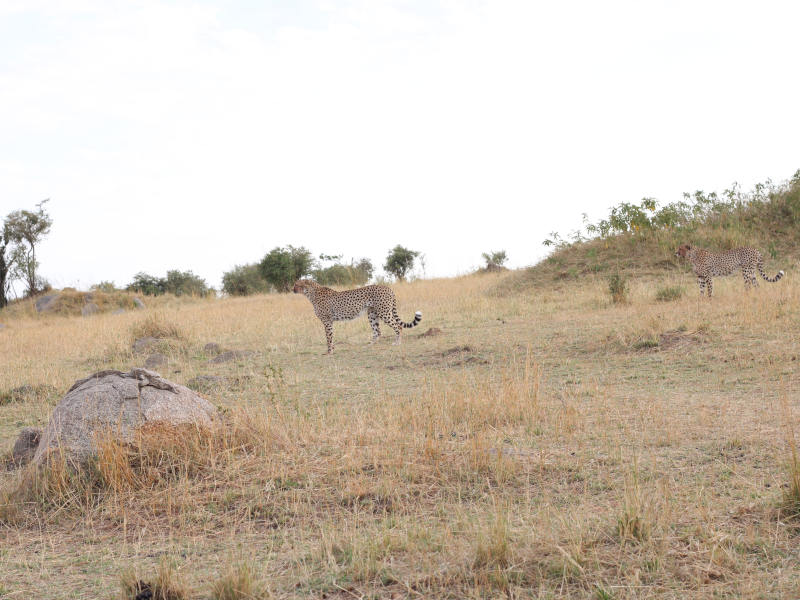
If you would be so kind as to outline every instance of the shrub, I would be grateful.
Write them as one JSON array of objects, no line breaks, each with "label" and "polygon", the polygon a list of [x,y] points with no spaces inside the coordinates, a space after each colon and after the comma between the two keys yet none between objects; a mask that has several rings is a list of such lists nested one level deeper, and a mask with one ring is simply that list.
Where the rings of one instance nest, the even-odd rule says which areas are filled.
[{"label": "shrub", "polygon": [[225,293],[231,296],[243,296],[260,293],[264,293],[269,291],[270,287],[269,283],[264,278],[258,264],[249,264],[247,265],[237,265],[230,271],[223,274],[222,280],[223,284],[222,288]]},{"label": "shrub", "polygon": [[139,272],[134,277],[132,282],[126,286],[126,290],[136,292],[145,295],[155,296],[165,294],[165,280],[155,277],[143,272]]},{"label": "shrub", "polygon": [[487,271],[496,271],[504,268],[504,264],[507,260],[507,255],[505,250],[486,253],[482,253],[482,256],[486,264],[485,269]]},{"label": "shrub", "polygon": [[91,290],[95,291],[99,291],[108,293],[112,293],[117,291],[115,284],[111,281],[102,281],[99,283],[91,286]]},{"label": "shrub", "polygon": [[362,258],[358,263],[352,262],[348,265],[337,262],[327,267],[313,270],[312,273],[316,281],[323,285],[359,286],[364,285],[371,279],[374,269],[370,260],[366,258]]},{"label": "shrub", "polygon": [[177,296],[187,295],[194,296],[206,296],[214,291],[206,285],[205,280],[194,274],[191,270],[187,271],[169,270],[163,284],[166,291]]},{"label": "shrub", "polygon": [[271,597],[264,584],[260,582],[253,565],[246,563],[229,566],[225,573],[212,584],[212,600],[261,600]]},{"label": "shrub", "polygon": [[293,282],[309,274],[315,264],[310,251],[304,247],[296,248],[289,245],[284,248],[276,247],[265,256],[259,264],[259,268],[263,278],[280,292],[288,292]]},{"label": "shrub", "polygon": [[684,295],[685,289],[681,286],[666,286],[658,289],[656,293],[656,300],[663,302],[678,300]]},{"label": "shrub", "polygon": [[627,278],[617,272],[611,275],[608,279],[608,289],[612,299],[613,303],[618,304],[627,302],[628,287]]},{"label": "shrub", "polygon": [[199,296],[206,296],[213,293],[213,289],[207,286],[205,280],[189,271],[169,270],[165,278],[159,278],[140,271],[136,274],[133,281],[124,289],[146,295],[157,296],[168,292],[178,296],[184,295]]},{"label": "shrub", "polygon": [[404,280],[408,272],[413,268],[415,260],[420,253],[417,251],[413,251],[398,245],[388,253],[384,268],[387,272],[393,275],[399,280]]}]

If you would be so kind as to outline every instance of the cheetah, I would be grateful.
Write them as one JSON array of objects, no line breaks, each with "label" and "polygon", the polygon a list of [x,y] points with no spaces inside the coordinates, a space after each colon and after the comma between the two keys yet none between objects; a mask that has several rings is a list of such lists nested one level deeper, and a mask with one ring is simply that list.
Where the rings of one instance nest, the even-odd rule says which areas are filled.
[{"label": "cheetah", "polygon": [[325,330],[328,354],[332,353],[334,347],[333,340],[333,321],[348,320],[355,319],[366,312],[373,332],[370,343],[374,343],[380,336],[379,317],[396,332],[395,345],[400,343],[402,329],[416,326],[422,320],[422,313],[418,310],[410,323],[403,322],[398,316],[395,295],[392,289],[383,285],[372,285],[339,292],[308,279],[302,279],[294,283],[293,293],[303,293],[310,301],[318,318],[322,321]]},{"label": "cheetah", "polygon": [[780,270],[775,277],[770,278],[764,273],[762,253],[758,250],[750,247],[741,247],[719,253],[715,253],[683,243],[676,251],[675,256],[689,260],[697,277],[701,298],[704,294],[704,289],[707,289],[707,296],[712,297],[712,276],[727,276],[741,268],[746,288],[752,286],[757,287],[758,283],[755,273],[756,269],[764,280],[771,283],[780,280],[784,275],[784,271]]}]

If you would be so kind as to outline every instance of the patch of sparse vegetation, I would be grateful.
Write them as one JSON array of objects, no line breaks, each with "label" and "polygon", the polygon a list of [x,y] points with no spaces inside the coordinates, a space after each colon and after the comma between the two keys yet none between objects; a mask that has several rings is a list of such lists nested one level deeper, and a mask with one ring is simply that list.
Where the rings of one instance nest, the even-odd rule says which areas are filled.
[{"label": "patch of sparse vegetation", "polygon": [[625,304],[628,300],[628,285],[627,278],[618,272],[611,275],[608,279],[608,291],[614,304]]},{"label": "patch of sparse vegetation", "polygon": [[685,291],[684,287],[676,285],[670,286],[663,286],[658,289],[655,297],[657,301],[664,302],[668,302],[678,300],[683,297]]},{"label": "patch of sparse vegetation", "polygon": [[254,565],[248,561],[229,565],[223,574],[213,583],[211,596],[213,600],[265,600],[271,596],[266,585],[260,579]]},{"label": "patch of sparse vegetation", "polygon": [[154,577],[145,579],[138,578],[134,569],[126,569],[120,577],[120,600],[189,600],[190,594],[174,562],[168,559],[162,559],[159,563]]}]

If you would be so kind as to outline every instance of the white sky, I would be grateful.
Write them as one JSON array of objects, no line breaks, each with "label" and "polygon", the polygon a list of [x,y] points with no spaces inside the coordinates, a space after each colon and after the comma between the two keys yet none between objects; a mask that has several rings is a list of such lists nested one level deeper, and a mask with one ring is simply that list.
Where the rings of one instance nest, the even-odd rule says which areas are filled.
[{"label": "white sky", "polygon": [[46,199],[55,225],[40,249],[41,272],[53,285],[86,287],[103,279],[126,285],[139,270],[163,277],[167,269],[192,270],[217,287],[223,272],[238,264],[257,261],[275,245],[304,245],[314,252],[369,258],[380,268],[389,249],[398,243],[425,253],[427,276],[454,275],[480,265],[482,251],[506,249],[511,267],[533,264],[547,252],[540,242],[554,229],[566,234],[579,225],[582,212],[597,220],[611,205],[652,195],[667,203],[694,189],[720,190],[736,181],[746,187],[767,178],[786,180],[800,167],[800,48],[797,43],[800,2],[665,1],[345,0],[226,1],[0,0],[0,216]]}]

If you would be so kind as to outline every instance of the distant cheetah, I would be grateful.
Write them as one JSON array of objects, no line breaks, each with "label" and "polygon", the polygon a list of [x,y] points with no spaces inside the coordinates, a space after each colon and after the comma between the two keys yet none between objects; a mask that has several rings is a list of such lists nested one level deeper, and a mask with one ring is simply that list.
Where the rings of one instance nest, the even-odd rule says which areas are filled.
[{"label": "distant cheetah", "polygon": [[422,320],[422,313],[417,311],[412,322],[406,324],[398,317],[395,294],[392,289],[383,285],[371,285],[355,289],[338,292],[330,288],[322,286],[311,280],[303,279],[296,282],[293,289],[294,293],[304,293],[311,303],[317,316],[322,322],[325,329],[328,355],[333,351],[333,321],[352,320],[366,312],[373,332],[371,344],[380,337],[379,318],[393,328],[396,334],[395,345],[400,343],[402,329],[416,326]]},{"label": "distant cheetah", "polygon": [[755,274],[756,269],[764,280],[771,283],[780,280],[784,275],[784,271],[780,270],[774,278],[767,277],[763,269],[763,257],[759,250],[749,247],[741,247],[719,253],[713,253],[703,249],[694,247],[688,244],[683,244],[677,250],[675,255],[680,258],[686,258],[691,262],[699,284],[701,297],[707,285],[707,296],[712,297],[712,276],[727,276],[741,268],[746,288],[752,286],[757,287],[758,283]]}]

